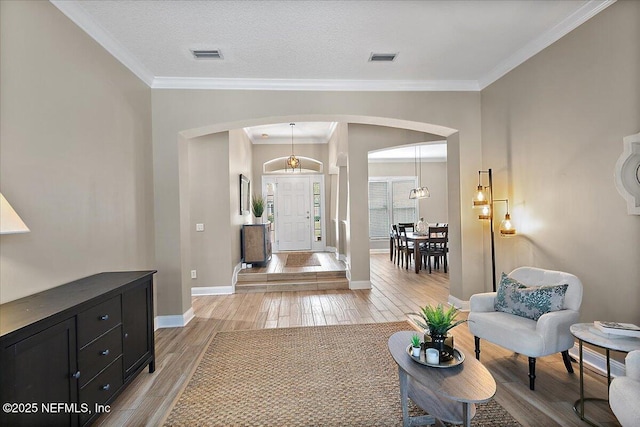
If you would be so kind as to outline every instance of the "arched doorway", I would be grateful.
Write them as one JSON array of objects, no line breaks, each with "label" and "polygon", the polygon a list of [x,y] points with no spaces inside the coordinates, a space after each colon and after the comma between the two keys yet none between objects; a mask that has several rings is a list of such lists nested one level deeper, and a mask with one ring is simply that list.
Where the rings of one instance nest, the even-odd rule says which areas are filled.
[{"label": "arched doorway", "polygon": [[[275,117],[224,124],[218,124],[181,132],[183,142],[208,134],[224,132],[225,128],[233,126],[247,127],[269,123],[322,120],[341,123],[334,132],[337,136],[329,148],[327,176],[331,176],[332,188],[331,202],[328,209],[334,217],[336,225],[344,224],[344,232],[337,226],[336,240],[346,249],[345,258],[349,268],[352,288],[370,288],[369,247],[368,218],[368,186],[367,181],[368,151],[393,146],[446,138],[448,143],[458,144],[456,129],[431,124],[379,117],[345,116],[295,116]],[[449,223],[451,236],[450,253],[454,265],[460,266],[461,262],[455,262],[455,258],[461,256],[460,239],[460,212],[453,211]],[[459,179],[449,180],[448,189],[449,197],[458,201],[449,206],[459,206]],[[251,173],[254,182],[260,182],[259,177],[262,173],[262,164],[253,164]],[[225,269],[217,269],[223,274],[231,274],[232,265]],[[460,174],[454,162],[448,173]],[[451,275],[452,280],[460,273],[451,267]],[[235,252],[232,234],[231,251]],[[188,242],[188,236],[183,236],[182,242]],[[190,233],[188,227],[184,232]]]},{"label": "arched doorway", "polygon": [[[356,165],[355,159],[366,165],[366,149],[359,155],[361,148],[348,143],[348,127],[353,125],[370,126],[432,133],[440,138],[446,138],[450,152],[455,153],[450,162],[448,183],[449,205],[451,209],[450,230],[452,238],[450,254],[452,259],[458,259],[458,269],[451,268],[452,291],[458,286],[458,294],[462,295],[462,241],[461,231],[460,188],[461,176],[474,174],[460,170],[460,145],[457,131],[451,128],[420,122],[381,117],[346,115],[289,115],[287,116],[269,117],[216,124],[189,129],[178,132],[179,153],[182,146],[190,140],[208,134],[229,132],[242,127],[268,123],[299,120],[311,121],[313,120],[336,121],[346,125],[347,138],[331,150],[329,158],[330,169],[337,168],[339,185],[343,190],[338,198],[342,201],[345,193],[359,197],[344,198],[350,202],[345,210],[347,217],[347,249],[350,254],[350,265],[352,276],[352,288],[370,287],[368,251],[362,250],[363,244],[368,246],[367,226],[366,221],[349,221],[350,218],[366,215],[366,180],[357,184],[354,174],[350,173]],[[190,293],[191,283],[188,279],[189,263],[189,239],[190,223],[180,220],[180,238],[175,241],[181,249],[177,252],[179,259],[183,301],[183,307],[190,302],[185,299]],[[161,208],[172,199],[180,211],[180,217],[188,217],[188,206],[180,202],[181,198],[179,190],[173,197],[170,193],[163,193],[160,200],[156,200],[156,207]],[[159,261],[165,260],[170,253],[161,248],[157,242],[160,254]],[[166,223],[171,226],[164,216],[156,221],[156,229]],[[185,173],[183,168],[178,169],[181,182]],[[479,249],[469,251],[481,253],[481,244]],[[168,239],[163,238],[162,245],[166,245]],[[340,174],[341,168],[345,168],[345,174]],[[230,277],[234,267],[229,266]],[[361,228],[364,223],[364,234]],[[360,197],[365,193],[364,200]],[[474,270],[478,265],[472,265]],[[155,168],[161,167],[158,163]]]}]

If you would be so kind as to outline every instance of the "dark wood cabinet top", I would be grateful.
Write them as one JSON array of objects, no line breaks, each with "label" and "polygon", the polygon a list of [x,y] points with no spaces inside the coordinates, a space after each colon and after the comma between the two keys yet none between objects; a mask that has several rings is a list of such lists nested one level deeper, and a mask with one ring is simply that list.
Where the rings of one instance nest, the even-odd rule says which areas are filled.
[{"label": "dark wood cabinet top", "polygon": [[79,307],[85,303],[88,307],[91,301],[99,297],[107,297],[122,287],[154,274],[155,270],[142,271],[105,272],[93,275],[13,301],[0,305],[0,337],[3,338],[27,326],[50,319],[58,321],[64,320],[66,313],[77,312]]}]

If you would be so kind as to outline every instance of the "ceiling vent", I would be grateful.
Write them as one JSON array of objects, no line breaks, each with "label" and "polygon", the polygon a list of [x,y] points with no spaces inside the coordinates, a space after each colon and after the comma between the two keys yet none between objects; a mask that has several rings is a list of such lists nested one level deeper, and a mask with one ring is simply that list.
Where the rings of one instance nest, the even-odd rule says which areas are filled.
[{"label": "ceiling vent", "polygon": [[220,50],[191,50],[192,53],[195,59],[224,59]]},{"label": "ceiling vent", "polygon": [[395,60],[397,56],[397,53],[371,53],[369,60],[369,62],[391,62]]}]

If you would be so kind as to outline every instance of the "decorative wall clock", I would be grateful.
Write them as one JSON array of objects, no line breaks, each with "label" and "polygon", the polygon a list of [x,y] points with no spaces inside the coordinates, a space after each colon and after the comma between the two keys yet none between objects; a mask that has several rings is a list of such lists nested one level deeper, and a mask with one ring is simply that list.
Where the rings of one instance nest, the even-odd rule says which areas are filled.
[{"label": "decorative wall clock", "polygon": [[614,177],[617,190],[626,201],[629,214],[640,215],[640,133],[628,136],[623,139],[623,152],[616,163]]}]

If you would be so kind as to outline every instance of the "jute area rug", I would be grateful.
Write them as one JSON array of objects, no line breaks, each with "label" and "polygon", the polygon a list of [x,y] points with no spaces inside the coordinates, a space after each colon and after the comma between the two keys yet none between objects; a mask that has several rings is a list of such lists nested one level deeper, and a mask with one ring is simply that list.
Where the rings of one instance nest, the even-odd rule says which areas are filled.
[{"label": "jute area rug", "polygon": [[286,260],[285,267],[301,267],[316,266],[320,266],[321,264],[317,257],[315,253],[289,253]]},{"label": "jute area rug", "polygon": [[[387,348],[388,338],[397,331],[412,329],[406,321],[389,323],[221,332],[216,334],[205,351],[190,380],[165,421],[165,426],[398,426],[402,425],[398,374],[397,367]],[[479,406],[472,426],[521,426],[501,406],[493,401]],[[416,405],[411,405],[411,415],[424,414]]]}]

